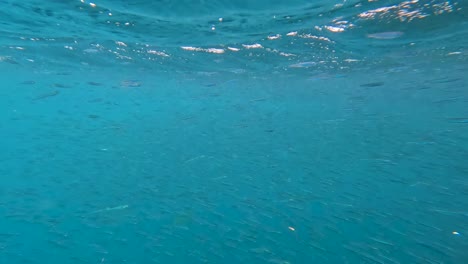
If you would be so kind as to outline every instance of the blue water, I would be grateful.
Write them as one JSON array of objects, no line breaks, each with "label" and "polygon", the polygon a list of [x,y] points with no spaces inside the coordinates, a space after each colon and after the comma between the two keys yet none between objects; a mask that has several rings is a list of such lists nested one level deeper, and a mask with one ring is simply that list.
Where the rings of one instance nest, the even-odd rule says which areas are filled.
[{"label": "blue water", "polygon": [[136,263],[269,263],[273,264],[346,263],[468,263],[468,91],[467,87],[468,1],[303,1],[222,1],[75,1],[2,0],[0,6],[0,263]]}]

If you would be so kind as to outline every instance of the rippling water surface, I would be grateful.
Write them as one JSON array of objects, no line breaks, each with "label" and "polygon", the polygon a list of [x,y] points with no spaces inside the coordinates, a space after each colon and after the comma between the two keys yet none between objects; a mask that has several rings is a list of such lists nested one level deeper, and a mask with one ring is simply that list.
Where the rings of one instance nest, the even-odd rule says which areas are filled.
[{"label": "rippling water surface", "polygon": [[0,176],[0,263],[355,263],[465,263],[468,259],[468,92],[467,87],[468,1],[302,1],[222,1],[114,1],[20,1],[2,0],[0,6]]}]

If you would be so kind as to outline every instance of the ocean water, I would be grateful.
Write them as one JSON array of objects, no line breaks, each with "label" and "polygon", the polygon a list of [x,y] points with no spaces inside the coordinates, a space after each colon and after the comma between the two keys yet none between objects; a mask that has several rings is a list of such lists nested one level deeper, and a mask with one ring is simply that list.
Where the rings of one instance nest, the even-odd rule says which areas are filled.
[{"label": "ocean water", "polygon": [[468,1],[395,1],[216,0],[193,1],[122,1],[116,0],[74,1],[2,0],[0,8],[0,263],[98,263],[196,263],[268,263],[273,264],[348,263],[468,263],[468,89],[467,85]]}]

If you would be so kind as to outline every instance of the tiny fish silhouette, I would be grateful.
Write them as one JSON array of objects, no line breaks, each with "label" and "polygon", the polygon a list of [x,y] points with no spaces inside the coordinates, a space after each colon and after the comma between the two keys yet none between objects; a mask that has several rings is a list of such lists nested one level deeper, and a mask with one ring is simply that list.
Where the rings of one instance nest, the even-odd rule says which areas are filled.
[{"label": "tiny fish silhouette", "polygon": [[33,101],[35,101],[45,99],[49,97],[51,97],[55,96],[59,94],[59,91],[51,91],[53,92],[46,93],[38,96],[33,99]]},{"label": "tiny fish silhouette", "polygon": [[373,82],[371,83],[362,84],[359,86],[364,87],[376,87],[384,85],[384,82]]}]

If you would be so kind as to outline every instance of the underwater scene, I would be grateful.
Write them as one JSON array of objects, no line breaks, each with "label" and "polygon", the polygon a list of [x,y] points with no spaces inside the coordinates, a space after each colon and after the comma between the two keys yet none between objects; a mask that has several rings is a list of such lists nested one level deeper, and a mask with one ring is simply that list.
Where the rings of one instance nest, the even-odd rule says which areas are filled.
[{"label": "underwater scene", "polygon": [[207,263],[298,264],[326,263],[427,263],[468,264],[468,1],[414,0],[316,0],[258,0],[181,0],[177,1],[67,0],[0,0],[0,264],[48,263],[141,264],[152,263],[189,264]]}]

